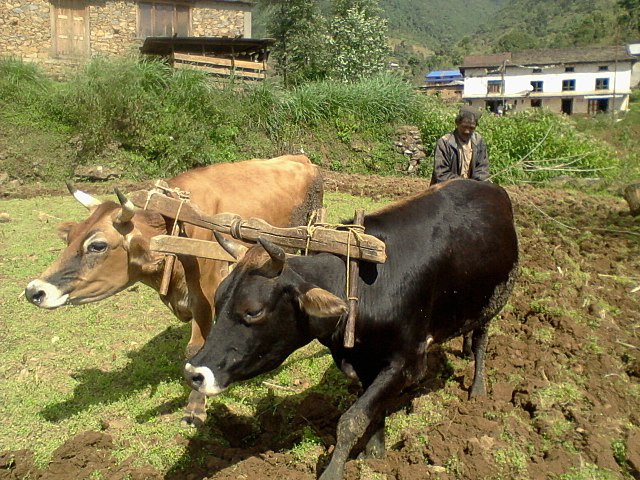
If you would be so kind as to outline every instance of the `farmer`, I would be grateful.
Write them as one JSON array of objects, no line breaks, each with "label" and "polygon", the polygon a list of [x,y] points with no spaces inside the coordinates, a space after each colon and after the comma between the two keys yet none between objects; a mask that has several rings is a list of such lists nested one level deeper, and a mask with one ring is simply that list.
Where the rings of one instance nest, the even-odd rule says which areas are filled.
[{"label": "farmer", "polygon": [[478,110],[470,106],[462,106],[455,120],[456,129],[442,137],[437,142],[434,155],[434,165],[431,185],[453,178],[468,178],[481,181],[487,180],[489,176],[489,165],[486,145],[482,137],[475,130],[482,113]]}]

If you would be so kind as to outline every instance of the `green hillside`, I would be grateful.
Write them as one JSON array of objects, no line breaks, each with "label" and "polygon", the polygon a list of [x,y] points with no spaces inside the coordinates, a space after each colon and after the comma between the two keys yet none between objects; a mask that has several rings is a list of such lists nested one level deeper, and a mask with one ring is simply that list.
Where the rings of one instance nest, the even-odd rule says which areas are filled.
[{"label": "green hillside", "polygon": [[[623,11],[616,0],[520,0],[380,0],[380,4],[388,21],[391,44],[395,51],[394,60],[405,66],[409,65],[416,77],[433,68],[445,68],[457,66],[465,54],[510,51],[522,49],[564,47],[619,44],[628,41],[638,41],[640,37],[638,27],[629,27],[619,20]],[[274,11],[273,7],[259,1],[254,11],[254,36],[265,36],[270,11]],[[319,0],[320,10],[327,13],[330,9],[330,0]],[[625,0],[631,5],[635,5],[638,0]]]},{"label": "green hillside", "polygon": [[417,43],[435,49],[441,44],[448,43],[456,43],[460,38],[474,33],[479,26],[489,21],[495,16],[496,12],[507,4],[508,0],[433,0],[429,1],[419,0],[381,0],[380,5],[385,12],[389,22],[390,36]]}]

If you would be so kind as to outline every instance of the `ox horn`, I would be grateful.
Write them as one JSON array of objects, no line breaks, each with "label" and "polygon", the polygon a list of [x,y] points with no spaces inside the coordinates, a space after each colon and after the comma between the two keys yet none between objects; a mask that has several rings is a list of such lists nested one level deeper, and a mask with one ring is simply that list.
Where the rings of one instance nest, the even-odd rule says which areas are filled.
[{"label": "ox horn", "polygon": [[120,202],[122,207],[121,211],[116,220],[119,223],[124,223],[128,222],[133,218],[135,211],[135,206],[119,189],[115,188],[115,192]]},{"label": "ox horn", "polygon": [[281,272],[284,267],[286,256],[285,251],[279,246],[275,244],[263,237],[259,237],[258,241],[272,259],[274,272],[277,276]]},{"label": "ox horn", "polygon": [[239,260],[243,257],[248,248],[238,242],[235,242],[225,237],[217,231],[213,231],[214,235],[217,241],[221,246],[224,250],[237,260]]},{"label": "ox horn", "polygon": [[79,203],[80,203],[85,207],[90,210],[96,207],[102,203],[101,201],[94,197],[82,191],[77,189],[70,181],[65,181],[66,185],[69,191]]}]

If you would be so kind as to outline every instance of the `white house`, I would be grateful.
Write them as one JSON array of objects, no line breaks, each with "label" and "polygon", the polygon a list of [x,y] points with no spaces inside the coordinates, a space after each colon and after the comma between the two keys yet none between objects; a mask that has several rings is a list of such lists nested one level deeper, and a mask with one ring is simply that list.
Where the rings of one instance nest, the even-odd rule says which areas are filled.
[{"label": "white house", "polygon": [[465,57],[464,62],[460,69],[464,76],[463,101],[478,108],[498,112],[503,109],[519,111],[534,107],[546,107],[553,111],[569,114],[591,114],[603,112],[628,110],[629,97],[631,90],[631,74],[638,57],[631,54],[628,48],[624,46],[545,50],[531,50],[491,55],[474,55]]}]

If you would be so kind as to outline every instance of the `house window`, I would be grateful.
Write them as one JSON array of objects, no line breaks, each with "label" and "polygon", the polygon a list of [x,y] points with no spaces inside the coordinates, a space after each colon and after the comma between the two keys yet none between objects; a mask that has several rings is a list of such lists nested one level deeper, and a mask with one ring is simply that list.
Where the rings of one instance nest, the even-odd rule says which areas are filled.
[{"label": "house window", "polygon": [[575,67],[571,66],[567,66],[569,67],[565,67],[565,71],[566,73],[570,73],[575,72]]},{"label": "house window", "polygon": [[608,71],[609,69],[608,65],[602,65],[598,67],[598,71]]},{"label": "house window", "polygon": [[567,80],[563,80],[562,85],[562,91],[575,91],[575,79],[569,79]]},{"label": "house window", "polygon": [[141,2],[138,5],[138,37],[143,38],[151,36],[189,36],[190,22],[190,7],[187,5],[171,3]]},{"label": "house window", "polygon": [[531,81],[531,85],[533,89],[532,91],[535,92],[543,92],[543,81]]},{"label": "house window", "polygon": [[503,84],[504,83],[500,80],[489,80],[488,83],[487,92],[488,94],[495,93],[501,93]]},{"label": "house window", "polygon": [[542,73],[542,68],[533,68],[532,72],[535,73]]},{"label": "house window", "polygon": [[596,90],[608,90],[609,88],[609,78],[596,78],[595,87]]},{"label": "house window", "polygon": [[536,108],[541,108],[542,106],[542,99],[531,99],[531,107]]}]

